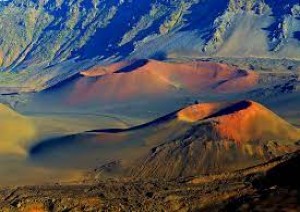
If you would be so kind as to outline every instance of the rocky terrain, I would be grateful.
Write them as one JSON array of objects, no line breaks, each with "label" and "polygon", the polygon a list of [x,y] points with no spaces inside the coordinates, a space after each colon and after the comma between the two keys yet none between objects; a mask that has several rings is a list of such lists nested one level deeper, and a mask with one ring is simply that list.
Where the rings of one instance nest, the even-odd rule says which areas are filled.
[{"label": "rocky terrain", "polygon": [[[9,188],[2,189],[0,193],[0,210],[5,211],[113,211],[151,211],[155,210],[164,211],[226,211],[273,210],[299,210],[299,206],[298,202],[299,196],[299,152],[295,152],[275,159],[266,163],[250,168],[230,173],[226,173],[219,175],[197,176],[168,181],[161,180],[125,179],[112,179],[96,183],[88,182],[84,182],[74,185],[55,185],[29,186]],[[288,174],[293,171],[293,175]]]}]

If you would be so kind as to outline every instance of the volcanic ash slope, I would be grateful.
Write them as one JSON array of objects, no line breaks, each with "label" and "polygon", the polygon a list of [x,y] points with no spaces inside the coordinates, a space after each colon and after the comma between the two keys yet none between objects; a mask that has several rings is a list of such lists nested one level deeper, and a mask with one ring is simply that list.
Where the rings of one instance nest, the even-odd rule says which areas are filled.
[{"label": "volcanic ash slope", "polygon": [[35,128],[33,124],[30,119],[17,113],[7,106],[3,104],[0,104],[0,154],[13,154],[22,155],[26,154],[26,147],[27,143],[35,137],[36,133]]},{"label": "volcanic ash slope", "polygon": [[165,142],[162,144],[153,148],[145,158],[140,169],[140,164],[135,168],[133,173],[138,176],[149,177],[159,177],[174,178],[184,176],[189,176],[203,174],[214,174],[246,168],[269,160],[276,156],[281,155],[285,153],[294,151],[296,147],[295,143],[300,140],[300,131],[260,104],[252,101],[241,101],[236,103],[223,103],[201,104],[193,105],[184,109],[180,110],[177,114],[176,122],[187,122],[191,125],[186,128],[182,134],[176,138]]},{"label": "volcanic ash slope", "polygon": [[204,174],[214,174],[239,170],[263,163],[283,154],[295,151],[300,140],[300,130],[288,123],[268,109],[256,102],[246,100],[237,102],[205,103],[192,105],[145,124],[125,129],[101,129],[48,140],[33,146],[30,152],[31,159],[39,163],[50,158],[53,163],[61,165],[69,161],[66,165],[72,165],[74,160],[89,161],[87,165],[97,164],[96,172],[110,175],[116,169],[118,173],[137,177],[162,178],[168,179],[180,177],[194,176]]},{"label": "volcanic ash slope", "polygon": [[155,98],[173,95],[178,95],[178,91],[192,95],[207,93],[217,94],[232,93],[241,93],[253,89],[258,83],[260,75],[253,71],[242,70],[232,66],[218,63],[202,62],[164,62],[153,60],[135,60],[133,61],[125,61],[105,66],[97,66],[91,69],[80,72],[84,77],[77,81],[73,89],[72,93],[68,98],[71,103],[78,103],[77,96],[84,94],[86,101],[93,99],[128,101],[140,97]]}]

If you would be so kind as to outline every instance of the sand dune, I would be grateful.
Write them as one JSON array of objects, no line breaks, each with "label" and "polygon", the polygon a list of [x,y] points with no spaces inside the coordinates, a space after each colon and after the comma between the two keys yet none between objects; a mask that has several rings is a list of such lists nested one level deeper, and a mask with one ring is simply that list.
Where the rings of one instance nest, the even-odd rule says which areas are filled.
[{"label": "sand dune", "polygon": [[14,111],[6,105],[0,104],[0,154],[12,154],[25,155],[28,142],[34,138],[36,134],[35,128],[33,124],[30,119],[23,116]]}]

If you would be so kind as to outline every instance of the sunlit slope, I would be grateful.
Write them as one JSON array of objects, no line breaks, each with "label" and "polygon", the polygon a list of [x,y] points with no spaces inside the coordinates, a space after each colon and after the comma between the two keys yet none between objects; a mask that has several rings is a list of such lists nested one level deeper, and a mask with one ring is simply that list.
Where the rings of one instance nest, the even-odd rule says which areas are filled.
[{"label": "sunlit slope", "polygon": [[0,154],[16,154],[21,155],[26,154],[26,150],[28,146],[27,146],[30,141],[35,138],[36,132],[35,128],[31,120],[17,113],[11,109],[7,105],[0,104]]},{"label": "sunlit slope", "polygon": [[[138,177],[157,177],[174,178],[182,176],[217,173],[236,170],[259,164],[275,157],[298,149],[296,144],[300,139],[300,133],[299,129],[291,125],[260,104],[252,101],[242,101],[238,102],[208,103],[193,105],[180,110],[143,125],[126,129],[102,129],[45,141],[33,146],[30,152],[32,160],[38,162],[53,165],[57,164],[74,166],[73,161],[78,158],[88,150],[89,154],[83,159],[94,164],[104,165],[109,162],[115,161],[118,170],[123,170],[123,173],[129,173]],[[47,162],[52,157],[52,163]]]},{"label": "sunlit slope", "polygon": [[[105,91],[107,98],[122,99],[134,98],[135,96],[148,95],[165,95],[177,91],[183,91],[193,93],[209,92],[222,93],[228,93],[241,92],[252,88],[257,84],[259,76],[255,72],[251,71],[240,70],[235,67],[229,66],[223,64],[200,62],[175,63],[161,62],[152,60],[138,60],[122,68],[115,68],[114,72],[96,80],[99,87],[84,88],[86,94],[91,95],[102,92],[100,91]],[[92,76],[96,77],[95,67],[92,70],[83,72],[84,76]],[[104,69],[99,66],[98,70]],[[111,65],[110,68],[113,70]]]},{"label": "sunlit slope", "polygon": [[[294,127],[260,104],[252,101],[243,101],[220,109],[220,104],[202,104],[191,106],[179,112],[179,116],[181,120],[185,120],[193,122],[201,120],[204,118],[209,118],[215,121],[216,125],[215,126],[218,133],[222,138],[227,138],[234,141],[243,143],[251,141],[264,141],[281,140],[284,144],[284,141],[297,141],[299,138],[299,130]],[[202,115],[206,111],[206,116]],[[215,112],[218,108],[219,110]]]},{"label": "sunlit slope", "polygon": [[286,122],[269,110],[257,103],[250,101],[243,101],[230,104],[224,107],[220,107],[220,104],[201,104],[192,106],[179,111],[178,116],[179,120],[191,123],[191,127],[176,139],[167,142],[154,148],[145,160],[142,168],[138,175],[149,176],[168,177],[168,178],[201,174],[217,173],[235,170],[255,165],[287,152],[293,152],[296,148],[296,143],[300,138],[300,130]]},{"label": "sunlit slope", "polygon": [[242,93],[250,90],[256,88],[260,78],[259,74],[254,71],[242,70],[232,66],[223,64],[206,62],[163,62],[155,60],[136,60],[122,62],[106,66],[98,66],[81,72],[81,74],[72,79],[66,80],[58,85],[41,92],[35,94],[33,99],[28,104],[28,110],[35,108],[41,110],[46,106],[52,105],[51,109],[56,108],[60,110],[64,108],[70,111],[75,108],[98,108],[98,110],[105,106],[111,108],[128,104],[133,105],[141,102],[150,101],[154,104],[158,104],[165,101],[165,105],[175,104],[171,101],[184,101],[188,96],[197,98],[198,95],[207,96]]}]

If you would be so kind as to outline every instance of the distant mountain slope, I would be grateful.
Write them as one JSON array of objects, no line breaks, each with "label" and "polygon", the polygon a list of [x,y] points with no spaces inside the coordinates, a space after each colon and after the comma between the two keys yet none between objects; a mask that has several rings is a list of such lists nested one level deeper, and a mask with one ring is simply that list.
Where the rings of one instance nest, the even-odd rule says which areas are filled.
[{"label": "distant mountain slope", "polygon": [[201,0],[161,0],[157,1],[145,0],[89,0],[49,0],[45,1],[25,0],[9,0],[0,2],[0,70],[12,70],[17,71],[26,70],[30,67],[45,67],[71,59],[92,59],[96,62],[102,59],[112,58],[162,58],[170,55],[177,56],[188,55],[192,56],[209,55],[243,57],[249,56],[279,58],[285,57],[299,59],[300,51],[300,8],[298,0],[281,1],[269,0]]}]

